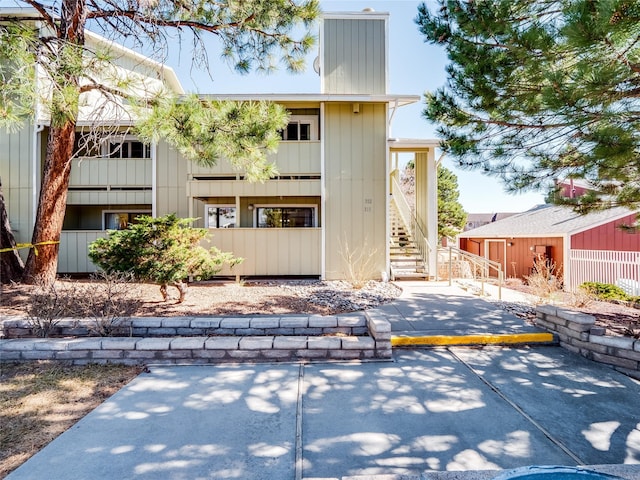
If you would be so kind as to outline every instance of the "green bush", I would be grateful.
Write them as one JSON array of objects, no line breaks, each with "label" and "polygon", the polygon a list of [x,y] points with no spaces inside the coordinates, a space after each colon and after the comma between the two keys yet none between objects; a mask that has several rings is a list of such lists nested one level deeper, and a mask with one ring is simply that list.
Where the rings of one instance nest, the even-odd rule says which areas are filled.
[{"label": "green bush", "polygon": [[623,289],[615,285],[597,282],[585,282],[580,285],[580,288],[584,290],[591,295],[603,300],[609,300],[632,301],[635,297],[628,296]]},{"label": "green bush", "polygon": [[179,302],[183,302],[187,286],[185,280],[191,277],[202,279],[210,278],[221,271],[225,264],[232,266],[240,263],[243,259],[233,257],[231,253],[221,251],[214,247],[208,250],[199,245],[208,234],[208,229],[189,228],[194,219],[180,219],[174,213],[163,217],[155,218],[148,216],[137,217],[137,223],[130,224],[127,229],[110,231],[108,237],[98,239],[89,245],[89,256],[94,263],[108,273],[119,272],[130,274],[139,280],[155,283],[159,285],[164,300],[167,300],[167,289],[169,285],[176,287],[180,294]]}]

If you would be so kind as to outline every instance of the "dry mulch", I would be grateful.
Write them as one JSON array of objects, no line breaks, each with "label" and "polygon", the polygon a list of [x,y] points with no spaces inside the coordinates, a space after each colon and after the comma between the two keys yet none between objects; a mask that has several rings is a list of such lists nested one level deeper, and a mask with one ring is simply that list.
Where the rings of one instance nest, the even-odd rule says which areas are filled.
[{"label": "dry mulch", "polygon": [[[224,316],[262,314],[270,315],[286,314],[331,315],[369,308],[391,301],[401,294],[401,289],[391,283],[369,282],[360,288],[354,288],[347,282],[325,282],[314,280],[256,280],[239,282],[218,280],[189,284],[184,303],[178,303],[178,291],[172,287],[168,288],[169,300],[163,302],[159,287],[155,284],[131,283],[127,285],[127,296],[140,301],[130,316]],[[2,286],[0,298],[0,318],[8,316],[24,316],[30,292],[34,287],[29,285],[14,284]],[[58,280],[56,287],[64,288],[72,283],[83,283],[89,280]]]},{"label": "dry mulch", "polygon": [[22,364],[0,364],[0,479],[5,477],[42,448],[134,378],[141,371],[138,367],[111,365],[68,366],[49,362],[30,362]]},{"label": "dry mulch", "polygon": [[[177,303],[178,294],[175,289],[169,288],[170,299],[163,302],[158,285],[135,283],[127,285],[128,295],[140,301],[131,315],[140,316],[193,316],[218,315],[225,316],[262,314],[273,315],[286,314],[331,315],[369,308],[391,301],[401,293],[401,288],[389,283],[371,282],[359,289],[354,289],[346,282],[323,282],[315,280],[253,280],[241,282],[216,280],[190,284],[184,303]],[[608,335],[621,335],[640,338],[640,310],[621,304],[598,301],[582,296],[563,295],[558,301],[565,307],[596,316],[596,325],[605,327]],[[8,316],[24,316],[31,286],[16,284],[2,286],[0,293],[0,318]],[[506,287],[532,294],[531,288],[519,282],[509,282]],[[535,316],[531,306],[517,306],[523,311],[517,313],[526,318]],[[57,282],[63,287],[69,280],[64,280]],[[74,280],[74,282],[84,282],[88,280]],[[513,309],[506,304],[502,308]]]}]

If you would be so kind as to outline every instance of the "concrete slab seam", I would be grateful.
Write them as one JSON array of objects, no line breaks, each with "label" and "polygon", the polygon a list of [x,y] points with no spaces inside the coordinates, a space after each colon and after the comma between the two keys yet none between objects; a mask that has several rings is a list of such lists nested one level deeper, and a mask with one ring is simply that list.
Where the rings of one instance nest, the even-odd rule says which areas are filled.
[{"label": "concrete slab seam", "polygon": [[583,465],[586,463],[581,459],[559,440],[554,437],[551,433],[529,415],[520,407],[501,392],[499,388],[487,380],[484,376],[479,373],[470,365],[457,355],[451,350],[451,349],[447,349],[450,355],[471,371],[475,375],[504,401],[520,414],[546,437],[563,451],[567,455],[576,462],[576,465]]}]

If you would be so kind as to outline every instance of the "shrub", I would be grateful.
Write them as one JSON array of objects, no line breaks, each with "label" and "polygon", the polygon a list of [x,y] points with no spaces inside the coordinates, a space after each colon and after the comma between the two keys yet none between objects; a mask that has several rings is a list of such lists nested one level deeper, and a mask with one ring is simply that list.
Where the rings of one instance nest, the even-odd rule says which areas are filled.
[{"label": "shrub", "polygon": [[130,224],[126,230],[109,231],[109,237],[98,239],[90,244],[89,256],[94,263],[108,273],[119,272],[131,274],[137,279],[158,284],[164,300],[168,299],[167,286],[175,286],[179,292],[179,303],[183,302],[187,287],[186,280],[190,277],[201,279],[209,278],[220,272],[226,263],[233,267],[243,259],[233,257],[231,253],[221,251],[214,247],[208,250],[199,245],[208,234],[208,229],[189,228],[194,219],[180,219],[174,213],[163,217],[155,218],[148,216],[137,217],[137,223]]},{"label": "shrub", "polygon": [[125,319],[134,314],[140,304],[140,300],[131,294],[131,283],[134,277],[130,274],[116,272],[112,273],[98,272],[91,276],[91,281],[83,286],[79,292],[78,307],[84,317],[93,319],[93,325],[87,327],[91,333],[101,336],[111,336],[117,333]]},{"label": "shrub", "polygon": [[344,244],[341,245],[340,252],[345,270],[344,272],[346,279],[354,289],[362,289],[375,275],[375,263],[377,250],[367,246],[366,242],[361,246],[354,249],[350,247],[345,238]]},{"label": "shrub", "polygon": [[580,285],[580,289],[584,290],[589,294],[603,300],[633,301],[634,297],[630,297],[623,289],[615,285],[597,282],[585,282]]},{"label": "shrub", "polygon": [[70,283],[63,285],[54,283],[49,285],[43,282],[36,284],[25,305],[25,312],[29,319],[29,323],[34,335],[41,337],[48,337],[54,333],[57,325],[62,318],[76,316],[78,309],[77,301],[78,297],[78,287],[76,283]]},{"label": "shrub", "polygon": [[524,277],[531,289],[532,293],[544,301],[551,301],[556,294],[562,291],[563,282],[561,268],[556,268],[556,263],[548,259],[540,258],[536,258],[534,262],[533,274]]}]

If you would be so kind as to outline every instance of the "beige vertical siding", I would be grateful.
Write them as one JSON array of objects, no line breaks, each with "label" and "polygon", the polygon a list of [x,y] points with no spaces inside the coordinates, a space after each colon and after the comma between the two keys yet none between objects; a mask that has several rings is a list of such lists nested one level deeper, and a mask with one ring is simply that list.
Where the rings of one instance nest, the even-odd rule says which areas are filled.
[{"label": "beige vertical siding", "polygon": [[436,271],[436,263],[438,236],[437,235],[437,168],[435,164],[435,153],[433,147],[427,152],[419,152],[415,153],[416,197],[415,212],[417,221],[428,241],[428,256],[425,260],[427,264],[431,275]]},{"label": "beige vertical siding", "polygon": [[[320,174],[320,141],[281,141],[277,152],[268,156],[269,161],[275,163],[280,174]],[[235,170],[227,160],[221,159],[215,166],[209,167],[202,167],[190,161],[188,165],[188,173],[195,175],[236,175],[244,173]]]},{"label": "beige vertical siding", "polygon": [[141,191],[121,191],[117,190],[109,191],[106,190],[102,191],[70,191],[68,194],[67,205],[99,205],[110,204],[115,205],[138,204],[146,204],[151,205],[152,198],[152,194],[151,190]]},{"label": "beige vertical siding", "polygon": [[210,229],[213,236],[210,243],[202,242],[205,247],[215,246],[224,251],[232,252],[235,256],[244,258],[243,262],[231,270],[227,269],[219,274],[224,275],[259,276],[301,275],[308,276],[319,276],[321,272],[320,260],[321,242],[321,228],[269,228],[255,229],[235,228],[233,229]]},{"label": "beige vertical siding", "polygon": [[189,210],[186,189],[187,174],[189,161],[184,158],[176,151],[164,142],[160,142],[157,147],[157,170],[156,174],[157,188],[156,198],[157,204],[157,215],[160,216],[171,213],[175,213],[180,217],[189,217]]},{"label": "beige vertical siding", "polygon": [[324,59],[322,72],[324,85],[324,93],[353,94],[386,94],[386,47],[385,42],[386,20],[377,18],[375,19],[324,19]]},{"label": "beige vertical siding", "polygon": [[4,129],[0,129],[0,177],[10,222],[18,243],[25,243],[31,241],[31,234],[33,217],[33,186],[32,179],[34,174],[32,166],[33,128],[31,124],[25,123],[19,130],[13,133],[9,133]]},{"label": "beige vertical siding", "polygon": [[361,254],[369,261],[370,276],[378,278],[386,268],[385,258],[386,244],[386,179],[385,175],[386,149],[386,106],[382,104],[362,104],[359,114],[354,114],[350,104],[328,104],[325,109],[325,159],[325,227],[326,231],[325,246],[325,275],[327,279],[345,278],[348,265],[342,258],[348,246],[350,251]]},{"label": "beige vertical siding", "polygon": [[60,247],[58,261],[58,273],[86,273],[95,272],[98,268],[89,260],[88,253],[88,247],[90,243],[99,238],[108,236],[106,231],[63,231],[60,240]]},{"label": "beige vertical siding", "polygon": [[320,180],[268,180],[263,183],[251,183],[241,180],[194,180],[187,182],[186,192],[190,197],[239,196],[307,196],[320,195]]},{"label": "beige vertical siding", "polygon": [[70,187],[79,186],[95,186],[99,185],[112,186],[151,186],[152,176],[152,165],[150,159],[122,159],[100,158],[75,159],[72,166],[70,182]]}]

